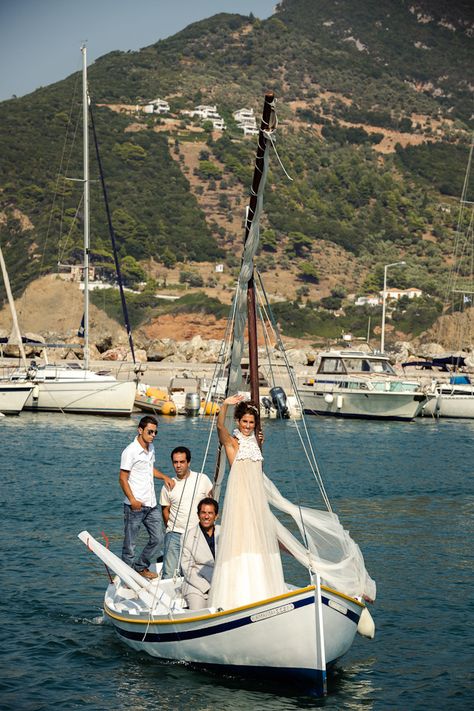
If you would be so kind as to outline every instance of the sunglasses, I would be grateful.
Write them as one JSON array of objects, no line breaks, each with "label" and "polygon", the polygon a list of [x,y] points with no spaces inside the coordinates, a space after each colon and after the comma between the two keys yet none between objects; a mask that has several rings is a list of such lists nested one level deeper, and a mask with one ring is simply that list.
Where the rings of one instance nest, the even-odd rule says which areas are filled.
[{"label": "sunglasses", "polygon": [[149,430],[145,430],[146,433],[150,435],[157,435],[157,430],[153,430],[147,429]]}]

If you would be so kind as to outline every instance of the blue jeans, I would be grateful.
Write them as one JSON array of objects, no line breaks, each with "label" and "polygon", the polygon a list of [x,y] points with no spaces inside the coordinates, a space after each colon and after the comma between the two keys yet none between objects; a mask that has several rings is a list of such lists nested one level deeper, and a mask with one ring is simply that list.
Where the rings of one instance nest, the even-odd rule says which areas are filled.
[{"label": "blue jeans", "polygon": [[[132,510],[130,505],[124,503],[124,538],[122,552],[122,560],[128,565],[138,571],[148,568],[152,560],[156,561],[157,550],[162,544],[163,540],[161,512],[157,506],[153,507],[143,507],[138,511]],[[140,556],[135,563],[135,544],[140,528],[142,523],[149,534],[149,539]]]},{"label": "blue jeans", "polygon": [[175,571],[178,565],[179,555],[180,555],[181,541],[182,534],[180,533],[171,531],[165,533],[163,557],[162,579],[173,577]]}]

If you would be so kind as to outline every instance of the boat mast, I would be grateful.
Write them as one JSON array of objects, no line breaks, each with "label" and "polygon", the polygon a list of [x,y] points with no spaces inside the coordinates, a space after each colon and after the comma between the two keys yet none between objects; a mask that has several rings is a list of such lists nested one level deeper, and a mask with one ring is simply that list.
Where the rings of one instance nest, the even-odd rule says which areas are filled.
[{"label": "boat mast", "polygon": [[9,304],[12,318],[13,330],[14,336],[18,343],[20,353],[24,367],[27,367],[26,355],[24,350],[21,333],[19,327],[15,305],[11,289],[9,278],[4,259],[2,250],[0,245],[0,265]]},{"label": "boat mast", "polygon": [[[244,245],[247,239],[256,211],[259,188],[264,169],[264,158],[267,141],[265,132],[269,130],[274,98],[274,92],[266,92],[259,134],[255,165],[251,192],[246,221]],[[248,284],[247,303],[249,349],[250,392],[252,401],[259,407],[259,384],[258,361],[257,329],[255,287],[253,272]]]},{"label": "boat mast", "polygon": [[89,231],[90,229],[89,216],[90,207],[89,202],[89,170],[88,125],[88,100],[87,77],[87,49],[85,45],[81,45],[82,59],[82,80],[83,122],[83,192],[84,214],[84,251],[83,272],[84,294],[84,367],[87,371],[89,367]]}]

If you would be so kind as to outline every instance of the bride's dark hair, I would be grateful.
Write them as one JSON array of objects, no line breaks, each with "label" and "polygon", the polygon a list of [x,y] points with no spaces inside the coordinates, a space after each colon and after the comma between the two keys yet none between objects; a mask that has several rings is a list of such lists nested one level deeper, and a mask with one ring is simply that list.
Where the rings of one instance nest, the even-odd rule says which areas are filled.
[{"label": "bride's dark hair", "polygon": [[239,421],[242,417],[248,414],[253,415],[255,419],[255,431],[258,432],[260,425],[260,419],[259,410],[255,403],[251,401],[242,401],[236,405],[234,412],[235,419]]}]

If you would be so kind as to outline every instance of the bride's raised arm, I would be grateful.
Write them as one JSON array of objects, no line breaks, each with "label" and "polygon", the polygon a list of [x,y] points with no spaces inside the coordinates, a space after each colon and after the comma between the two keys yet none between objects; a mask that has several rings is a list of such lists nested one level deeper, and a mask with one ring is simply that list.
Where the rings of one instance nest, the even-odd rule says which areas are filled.
[{"label": "bride's raised arm", "polygon": [[228,405],[235,405],[244,400],[244,395],[234,395],[226,398],[221,405],[217,421],[217,430],[219,441],[224,447],[230,464],[231,466],[238,448],[238,442],[229,432],[225,424],[225,421]]}]

